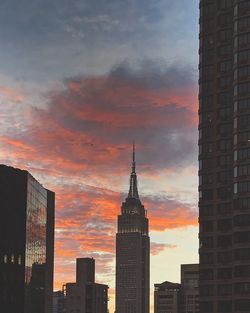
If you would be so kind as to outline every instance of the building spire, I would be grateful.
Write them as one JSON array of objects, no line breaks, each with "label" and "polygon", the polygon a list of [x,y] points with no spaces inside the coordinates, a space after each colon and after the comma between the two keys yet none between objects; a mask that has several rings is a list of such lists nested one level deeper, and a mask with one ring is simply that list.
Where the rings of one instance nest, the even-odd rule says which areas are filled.
[{"label": "building spire", "polygon": [[135,142],[133,141],[132,159],[132,171],[130,177],[130,187],[129,189],[128,198],[132,198],[139,199],[138,189],[137,184],[136,165],[135,158]]}]

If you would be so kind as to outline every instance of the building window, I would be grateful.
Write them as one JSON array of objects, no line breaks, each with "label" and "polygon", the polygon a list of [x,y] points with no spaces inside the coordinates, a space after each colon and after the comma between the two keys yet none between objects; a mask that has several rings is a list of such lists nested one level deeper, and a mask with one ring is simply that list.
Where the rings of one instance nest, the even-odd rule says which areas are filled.
[{"label": "building window", "polygon": [[213,248],[213,237],[201,237],[200,239],[201,245],[202,247],[207,248]]},{"label": "building window", "polygon": [[208,205],[206,206],[200,206],[200,210],[199,208],[200,214],[199,212],[200,218],[203,216],[212,216],[213,214],[213,207],[212,205]]},{"label": "building window", "polygon": [[232,193],[232,189],[231,186],[226,186],[228,187],[222,187],[217,189],[217,196],[219,199],[223,199],[224,200],[230,198]]},{"label": "building window", "polygon": [[201,199],[204,200],[208,200],[206,201],[213,200],[213,189],[205,189],[207,190],[202,190],[201,193]]},{"label": "building window", "polygon": [[221,183],[231,182],[232,178],[232,174],[231,171],[221,171],[223,172],[218,172],[217,175],[217,181]]},{"label": "building window", "polygon": [[220,93],[218,96],[218,101],[221,106],[230,106],[232,102],[232,93],[230,92],[222,92],[224,93]]},{"label": "building window", "polygon": [[230,251],[227,251],[223,252],[219,252],[217,256],[218,262],[219,263],[223,264],[227,264],[232,262],[232,252]]},{"label": "building window", "polygon": [[200,255],[200,263],[203,264],[213,264],[214,262],[213,257],[213,253],[204,253]]},{"label": "building window", "polygon": [[231,247],[232,245],[232,235],[225,235],[221,236],[218,236],[217,241],[218,248],[219,247]]},{"label": "building window", "polygon": [[232,268],[221,268],[217,270],[217,275],[218,279],[231,279],[232,277]]},{"label": "building window", "polygon": [[250,33],[245,33],[247,34],[240,34],[238,37],[238,45],[241,47],[247,46],[250,42]]},{"label": "building window", "polygon": [[250,181],[242,181],[244,182],[239,182],[234,184],[234,191],[235,195],[237,193],[246,193],[250,192]]},{"label": "building window", "polygon": [[236,278],[239,277],[248,277],[250,274],[250,266],[248,265],[242,265],[240,266],[236,266],[234,270],[234,275]]},{"label": "building window", "polygon": [[200,286],[200,295],[203,296],[213,296],[214,294],[214,286],[212,285],[204,285]]},{"label": "building window", "polygon": [[201,301],[200,304],[200,311],[205,313],[209,313],[213,312],[213,302],[211,301]]},{"label": "building window", "polygon": [[237,134],[239,135],[235,135],[238,137],[236,137],[237,139],[235,144],[245,144],[245,145],[249,144],[250,137],[250,133],[249,131],[247,132],[242,132]]},{"label": "building window", "polygon": [[250,214],[242,214],[240,215],[234,216],[233,220],[234,222],[234,226],[239,227],[249,226],[250,224]]},{"label": "building window", "polygon": [[217,210],[219,215],[221,215],[230,214],[232,210],[232,206],[230,202],[228,203],[219,203],[217,206]]},{"label": "building window", "polygon": [[232,7],[232,0],[219,0],[218,5],[219,9],[223,10],[224,9],[228,9]]},{"label": "building window", "polygon": [[200,272],[200,276],[202,280],[213,280],[213,275],[214,277],[213,273],[213,269],[201,269]]},{"label": "building window", "polygon": [[201,221],[200,223],[201,231],[208,232],[212,232],[213,230],[213,221]]},{"label": "building window", "polygon": [[[218,134],[221,136],[227,136],[231,134],[232,132],[232,124],[230,123],[226,123],[228,124],[222,124],[218,126],[217,131],[218,129]],[[227,142],[227,143],[230,147],[231,149],[231,140],[227,140],[227,141],[224,140],[224,142]],[[224,147],[220,147],[220,149],[224,149],[225,151],[225,148]],[[229,147],[228,148],[229,150]]]},{"label": "building window", "polygon": [[245,249],[243,248],[239,249],[236,249],[234,252],[234,259],[237,261],[243,261],[250,260],[250,249],[248,248]]},{"label": "building window", "polygon": [[219,285],[218,286],[218,295],[231,295],[232,293],[232,285],[230,284],[221,284]]},{"label": "building window", "polygon": [[232,111],[231,108],[221,108],[223,109],[219,109],[218,112],[218,117],[221,121],[225,121],[229,119],[229,117],[230,119],[232,115]]},{"label": "building window", "polygon": [[246,210],[250,209],[250,198],[242,198],[234,200],[234,208],[240,210]]},{"label": "building window", "polygon": [[236,160],[245,160],[250,158],[250,148],[246,148],[244,149],[240,149],[236,151]]},{"label": "building window", "polygon": [[218,301],[218,312],[232,312],[232,301]]},{"label": "building window", "polygon": [[250,293],[250,284],[249,282],[245,282],[243,283],[235,283],[234,286],[234,292],[237,294],[243,294]]},{"label": "building window", "polygon": [[219,231],[228,231],[232,229],[232,220],[230,219],[221,219],[223,220],[218,220],[217,225],[218,232]]},{"label": "building window", "polygon": [[231,164],[232,162],[232,156],[230,155],[224,155],[226,156],[222,156],[218,157],[218,165],[221,166],[227,166]]},{"label": "building window", "polygon": [[250,239],[250,231],[244,231],[240,232],[235,232],[234,235],[234,243],[238,243],[242,244],[244,243],[248,243]]}]

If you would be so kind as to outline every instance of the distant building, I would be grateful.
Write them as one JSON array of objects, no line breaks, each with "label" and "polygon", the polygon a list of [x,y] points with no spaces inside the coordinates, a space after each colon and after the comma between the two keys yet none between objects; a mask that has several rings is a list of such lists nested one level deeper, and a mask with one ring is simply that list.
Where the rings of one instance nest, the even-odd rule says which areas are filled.
[{"label": "distant building", "polygon": [[54,245],[54,213],[55,197],[54,193],[44,188],[31,174],[26,171],[10,167],[4,165],[0,165],[0,208],[1,212],[0,227],[0,302],[1,313],[52,313],[53,279]]},{"label": "distant building", "polygon": [[199,313],[199,264],[182,264],[181,267],[181,306],[182,308],[181,313]]},{"label": "distant building", "polygon": [[76,264],[76,283],[66,283],[66,313],[108,313],[108,286],[106,285],[95,283],[95,260],[92,258],[78,258]]},{"label": "distant building", "polygon": [[66,295],[64,290],[60,291],[58,291],[54,292],[53,297],[53,313],[66,313]]},{"label": "distant building", "polygon": [[155,284],[154,297],[154,313],[180,313],[180,305],[181,297],[180,299],[181,289],[181,285],[177,283],[174,283],[166,281],[160,284]]},{"label": "distant building", "polygon": [[181,284],[176,283],[172,283],[167,281],[160,284],[155,284],[154,299],[154,313],[199,313],[199,264],[181,264]]},{"label": "distant building", "polygon": [[149,279],[150,245],[150,241],[148,233],[148,220],[146,215],[146,211],[140,200],[137,187],[137,177],[135,169],[135,149],[133,145],[133,155],[132,170],[130,178],[130,187],[128,195],[124,203],[122,204],[121,213],[118,217],[118,230],[116,236],[116,313],[149,313]]}]

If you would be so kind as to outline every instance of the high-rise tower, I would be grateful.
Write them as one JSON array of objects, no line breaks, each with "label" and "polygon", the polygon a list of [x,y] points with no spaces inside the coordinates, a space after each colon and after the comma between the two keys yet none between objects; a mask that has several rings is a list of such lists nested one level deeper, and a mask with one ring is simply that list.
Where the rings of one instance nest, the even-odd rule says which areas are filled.
[{"label": "high-rise tower", "polygon": [[3,165],[0,165],[0,209],[1,213],[0,226],[0,311],[6,313],[52,313],[53,279],[54,257],[54,220],[55,198],[54,192],[45,189],[29,172]]},{"label": "high-rise tower", "polygon": [[200,64],[199,123],[199,187],[200,197],[199,202],[200,238],[200,313],[239,312],[250,312],[250,141],[250,0],[201,0],[200,5]]},{"label": "high-rise tower", "polygon": [[137,185],[137,181],[135,157],[135,146],[133,143],[133,151],[132,170],[130,178],[130,186],[128,195],[121,208],[121,215],[118,216],[118,231],[116,235],[116,313],[149,313],[149,269],[150,247],[148,232],[148,220],[146,216],[146,212],[140,200]]}]

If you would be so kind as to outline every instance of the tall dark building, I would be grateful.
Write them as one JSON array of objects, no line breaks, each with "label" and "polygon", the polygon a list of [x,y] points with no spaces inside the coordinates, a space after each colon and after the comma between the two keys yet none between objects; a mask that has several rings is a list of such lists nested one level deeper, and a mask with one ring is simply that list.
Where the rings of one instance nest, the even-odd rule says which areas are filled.
[{"label": "tall dark building", "polygon": [[78,258],[76,264],[76,283],[66,283],[66,313],[108,313],[108,285],[99,284],[95,282],[95,260],[92,258]]},{"label": "tall dark building", "polygon": [[201,0],[200,5],[200,67],[199,116],[199,189],[200,251],[200,313],[237,312],[250,312],[250,0]]},{"label": "tall dark building", "polygon": [[146,212],[140,200],[137,187],[137,177],[135,169],[135,148],[133,144],[133,155],[132,170],[130,178],[130,186],[128,195],[121,208],[121,215],[118,216],[118,231],[116,235],[116,313],[149,313],[149,273],[150,251],[150,240],[148,234],[148,220],[146,216]]},{"label": "tall dark building", "polygon": [[54,241],[54,209],[55,197],[54,193],[46,189],[26,171],[21,170],[3,165],[0,165],[0,208],[1,212],[0,229],[0,311],[6,313],[52,313],[53,281]]}]

